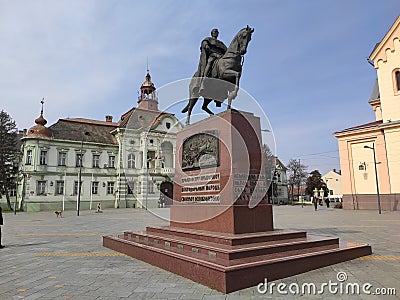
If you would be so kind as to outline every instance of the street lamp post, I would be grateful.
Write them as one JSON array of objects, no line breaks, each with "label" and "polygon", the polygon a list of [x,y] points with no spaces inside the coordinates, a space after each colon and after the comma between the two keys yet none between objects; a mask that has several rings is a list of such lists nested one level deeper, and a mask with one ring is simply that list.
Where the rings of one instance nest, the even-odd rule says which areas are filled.
[{"label": "street lamp post", "polygon": [[15,190],[16,191],[15,194],[14,210],[14,215],[16,215],[17,206],[18,196],[18,177],[16,177]]},{"label": "street lamp post", "polygon": [[146,162],[146,186],[145,184],[146,188],[145,201],[145,208],[147,211],[148,207],[148,202],[149,186],[149,164],[152,160],[152,158],[148,158]]},{"label": "street lamp post", "polygon": [[88,136],[89,134],[90,136],[89,132],[85,132],[83,136],[82,134],[80,149],[79,160],[79,165],[78,184],[78,190],[77,209],[77,216],[81,215],[80,214],[80,209],[81,191],[81,184],[82,168],[83,156],[82,158],[83,148],[83,143],[84,135]]},{"label": "street lamp post", "polygon": [[376,155],[375,150],[375,145],[376,144],[372,143],[372,147],[365,145],[364,148],[373,150],[373,154],[374,162],[375,171],[376,187],[377,191],[378,207],[378,211],[380,215],[381,213],[381,203],[380,198],[379,185],[377,169]]}]

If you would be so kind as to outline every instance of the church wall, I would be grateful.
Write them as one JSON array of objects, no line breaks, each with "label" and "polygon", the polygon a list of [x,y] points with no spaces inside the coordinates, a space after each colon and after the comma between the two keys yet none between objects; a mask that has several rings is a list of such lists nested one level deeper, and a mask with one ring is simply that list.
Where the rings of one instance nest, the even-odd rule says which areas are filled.
[{"label": "church wall", "polygon": [[[390,186],[388,164],[386,156],[385,139],[382,131],[375,129],[371,129],[360,132],[348,132],[344,135],[338,136],[340,159],[342,174],[343,208],[348,209],[354,209],[354,203],[357,203],[357,209],[374,209],[375,202],[371,200],[371,204],[367,203],[371,197],[370,195],[377,195],[374,163],[373,158],[373,150],[364,148],[364,146],[372,147],[372,143],[375,143],[376,158],[377,164],[379,183],[379,189],[381,194],[391,195]],[[389,203],[385,207],[390,208]],[[391,198],[387,198],[389,202]]]},{"label": "church wall", "polygon": [[395,80],[394,75],[395,70],[400,70],[400,42],[397,38],[394,44],[395,48],[396,47],[395,51],[387,50],[387,61],[385,62],[382,60],[377,63],[377,71],[380,93],[381,97],[382,117],[384,122],[400,120],[400,93],[397,89],[397,85]]},{"label": "church wall", "polygon": [[[400,193],[400,125],[396,128],[392,128],[385,130],[385,138],[387,146],[387,157],[389,164],[389,169],[390,187],[391,193]],[[398,105],[400,108],[400,103]]]}]

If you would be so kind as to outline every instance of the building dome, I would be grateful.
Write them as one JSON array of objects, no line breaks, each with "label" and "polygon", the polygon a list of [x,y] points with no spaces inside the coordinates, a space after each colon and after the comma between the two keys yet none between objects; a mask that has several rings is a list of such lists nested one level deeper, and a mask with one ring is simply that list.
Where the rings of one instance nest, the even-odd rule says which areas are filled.
[{"label": "building dome", "polygon": [[44,126],[47,124],[47,120],[43,117],[43,106],[39,117],[35,119],[35,121],[36,125],[30,128],[27,133],[27,137],[35,137],[50,138],[52,137],[52,133],[50,129]]},{"label": "building dome", "polygon": [[43,126],[47,124],[47,120],[45,119],[44,118],[42,114],[36,119],[35,118],[35,123],[39,125],[42,125]]},{"label": "building dome", "polygon": [[141,86],[142,91],[144,87],[145,88],[150,88],[148,87],[152,88],[149,90],[150,93],[156,89],[153,82],[151,81],[151,77],[149,73],[148,72],[145,78],[146,79]]}]

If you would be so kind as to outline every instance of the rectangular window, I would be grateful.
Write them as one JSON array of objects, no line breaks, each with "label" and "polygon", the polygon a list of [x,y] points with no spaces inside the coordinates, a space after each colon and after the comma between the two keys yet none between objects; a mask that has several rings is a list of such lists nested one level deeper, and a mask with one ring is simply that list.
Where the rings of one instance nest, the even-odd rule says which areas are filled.
[{"label": "rectangular window", "polygon": [[27,150],[26,159],[26,165],[31,165],[32,163],[32,150]]},{"label": "rectangular window", "polygon": [[127,193],[130,194],[134,194],[134,181],[128,181],[127,186]]},{"label": "rectangular window", "polygon": [[330,195],[333,195],[333,190],[328,191],[330,192]]},{"label": "rectangular window", "polygon": [[148,182],[148,192],[151,194],[155,193],[154,192],[154,185],[152,181],[150,179]]},{"label": "rectangular window", "polygon": [[93,157],[93,168],[99,168],[100,156],[101,155],[94,154]]},{"label": "rectangular window", "polygon": [[[78,195],[79,187],[78,181],[75,181],[74,184],[74,189],[73,193],[74,195]],[[81,185],[80,189],[81,191],[81,195],[83,194],[82,183],[83,183],[81,180]]]},{"label": "rectangular window", "polygon": [[64,181],[62,180],[58,180],[60,181],[56,181],[56,189],[55,191],[56,195],[63,195],[64,193]]},{"label": "rectangular window", "polygon": [[115,168],[115,156],[109,156],[109,160],[108,167],[111,168]]},{"label": "rectangular window", "polygon": [[108,182],[107,185],[107,194],[109,194],[109,195],[114,193],[114,182]]},{"label": "rectangular window", "polygon": [[40,165],[46,165],[46,161],[47,151],[43,150],[41,150],[40,155]]},{"label": "rectangular window", "polygon": [[136,193],[141,194],[142,183],[140,182],[138,182],[138,192]]},{"label": "rectangular window", "polygon": [[128,168],[135,168],[135,158],[134,154],[129,154],[128,157]]},{"label": "rectangular window", "polygon": [[91,188],[92,194],[97,195],[98,193],[99,182],[92,182],[92,190]]},{"label": "rectangular window", "polygon": [[58,155],[58,166],[66,166],[66,152],[59,152]]},{"label": "rectangular window", "polygon": [[46,182],[47,181],[38,181],[37,184],[37,195],[43,195],[45,194]]},{"label": "rectangular window", "polygon": [[78,167],[82,166],[82,162],[83,154],[79,153],[77,153],[76,156],[76,167]]}]

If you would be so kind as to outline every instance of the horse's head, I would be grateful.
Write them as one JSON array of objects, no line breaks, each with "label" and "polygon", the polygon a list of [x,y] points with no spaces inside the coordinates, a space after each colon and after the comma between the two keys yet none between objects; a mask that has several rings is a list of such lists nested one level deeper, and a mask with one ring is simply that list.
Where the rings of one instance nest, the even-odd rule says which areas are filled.
[{"label": "horse's head", "polygon": [[248,43],[250,42],[253,31],[254,33],[254,28],[250,28],[247,24],[247,27],[240,30],[238,34],[237,33],[238,50],[240,54],[240,55],[244,55],[247,51]]}]

